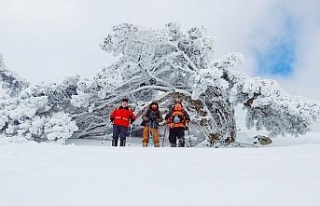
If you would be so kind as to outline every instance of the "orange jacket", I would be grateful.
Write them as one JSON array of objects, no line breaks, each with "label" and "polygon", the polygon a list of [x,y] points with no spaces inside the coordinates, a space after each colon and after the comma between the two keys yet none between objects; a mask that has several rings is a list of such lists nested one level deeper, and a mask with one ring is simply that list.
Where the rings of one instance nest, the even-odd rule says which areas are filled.
[{"label": "orange jacket", "polygon": [[126,107],[124,107],[120,106],[113,111],[110,116],[110,121],[113,122],[114,125],[124,126],[125,127],[129,127],[130,123],[133,123],[136,118],[134,114],[130,108]]}]

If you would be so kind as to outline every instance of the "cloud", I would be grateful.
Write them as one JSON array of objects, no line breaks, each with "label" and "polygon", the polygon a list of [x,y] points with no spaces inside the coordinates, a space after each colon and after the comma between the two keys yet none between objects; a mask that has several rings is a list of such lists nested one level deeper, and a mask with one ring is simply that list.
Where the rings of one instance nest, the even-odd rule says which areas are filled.
[{"label": "cloud", "polygon": [[[287,56],[288,60],[291,59],[290,63],[291,71],[289,76],[283,75],[283,76],[275,75],[267,76],[277,80],[289,94],[297,95],[320,100],[320,95],[315,88],[319,88],[320,84],[319,80],[320,76],[320,66],[317,53],[318,55],[320,52],[320,4],[316,1],[311,0],[302,2],[298,1],[294,1],[282,4],[282,8],[284,12],[282,12],[282,18],[289,15],[294,26],[292,31],[288,32],[285,36],[285,40],[292,43],[284,46],[289,46],[289,52],[290,56]],[[276,54],[281,57],[281,52],[277,52]],[[290,48],[292,48],[292,54],[290,54]],[[275,31],[281,32],[280,28]],[[285,28],[285,24],[282,28]],[[281,30],[284,31],[289,31],[287,30]]]},{"label": "cloud", "polygon": [[261,77],[276,79],[280,84],[289,94],[303,96],[320,100],[320,94],[312,88],[319,88],[320,84],[318,80],[320,76],[319,63],[317,56],[320,52],[320,15],[318,11],[320,11],[320,4],[314,0],[309,0],[301,2],[295,0],[290,2],[286,1],[269,2],[264,9],[255,14],[255,20],[245,19],[252,24],[246,28],[250,31],[242,37],[246,44],[240,44],[241,41],[237,41],[246,57],[247,61],[243,69],[252,76],[263,76]]},{"label": "cloud", "polygon": [[[157,29],[162,28],[169,21],[180,21],[184,30],[194,26],[206,26],[209,35],[216,38],[216,57],[219,58],[225,54],[233,52],[241,52],[246,56],[246,62],[241,68],[251,76],[258,75],[278,80],[283,87],[290,93],[320,99],[320,95],[312,88],[320,88],[320,77],[318,55],[320,51],[320,25],[320,5],[317,0],[293,1],[279,0],[258,1],[254,0],[227,0],[223,1],[215,0],[179,0],[175,1],[167,0],[160,1],[144,0],[120,0],[116,1],[88,0],[79,1],[73,0],[58,0],[54,1],[44,0],[14,0],[0,2],[0,51],[4,56],[6,65],[14,70],[23,77],[34,83],[50,80],[54,81],[67,75],[79,74],[85,77],[91,77],[103,67],[113,61],[113,57],[99,49],[99,44],[111,29],[112,26],[120,23],[127,22]],[[268,69],[270,72],[261,72]],[[266,64],[266,68],[262,67]]]}]

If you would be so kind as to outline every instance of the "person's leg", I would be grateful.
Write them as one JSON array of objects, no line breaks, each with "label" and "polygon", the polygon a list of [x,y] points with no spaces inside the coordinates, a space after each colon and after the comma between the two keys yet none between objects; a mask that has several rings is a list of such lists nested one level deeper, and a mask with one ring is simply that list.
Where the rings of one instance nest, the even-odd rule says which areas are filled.
[{"label": "person's leg", "polygon": [[148,146],[149,138],[149,127],[148,126],[144,126],[143,131],[143,137],[142,144],[143,142],[143,147],[147,147]]},{"label": "person's leg", "polygon": [[121,146],[125,147],[126,141],[126,139],[128,128],[123,126],[120,126],[120,135],[119,133],[120,139],[120,146]]},{"label": "person's leg", "polygon": [[160,146],[159,133],[158,129],[154,128],[152,132],[153,133],[153,137],[154,147],[159,147]]},{"label": "person's leg", "polygon": [[178,129],[177,133],[178,141],[178,146],[181,147],[185,147],[185,136],[184,138],[185,134],[185,131],[184,130],[186,129],[182,128],[176,128]]},{"label": "person's leg", "polygon": [[169,140],[171,147],[176,147],[177,143],[176,142],[176,128],[170,128],[169,133]]},{"label": "person's leg", "polygon": [[118,144],[118,139],[120,132],[120,126],[117,125],[113,125],[113,133],[112,146],[117,146]]}]

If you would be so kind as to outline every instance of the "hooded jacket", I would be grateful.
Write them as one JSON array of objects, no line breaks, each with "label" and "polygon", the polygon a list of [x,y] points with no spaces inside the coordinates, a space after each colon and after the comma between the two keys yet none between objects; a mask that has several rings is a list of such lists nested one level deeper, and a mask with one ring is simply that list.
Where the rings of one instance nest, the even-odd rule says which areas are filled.
[{"label": "hooded jacket", "polygon": [[[154,102],[155,103],[151,103],[148,109],[142,116],[142,120],[143,120],[141,124],[143,126],[147,126],[155,128],[157,128],[159,127],[159,123],[163,121],[162,116],[159,110],[159,106],[158,103]],[[155,110],[152,109],[152,105],[156,105],[157,107],[157,109]]]}]

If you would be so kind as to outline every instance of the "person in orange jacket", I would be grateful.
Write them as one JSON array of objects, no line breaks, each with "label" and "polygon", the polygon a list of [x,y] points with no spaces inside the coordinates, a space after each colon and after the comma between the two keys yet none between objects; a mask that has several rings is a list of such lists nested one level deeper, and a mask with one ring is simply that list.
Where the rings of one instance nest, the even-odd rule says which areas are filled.
[{"label": "person in orange jacket", "polygon": [[133,123],[134,122],[136,118],[133,112],[128,106],[128,99],[124,98],[121,103],[120,107],[114,109],[110,116],[110,121],[113,122],[113,133],[112,146],[117,146],[118,144],[118,139],[120,136],[120,146],[125,146],[126,142],[126,138],[128,130],[129,125]]},{"label": "person in orange jacket", "polygon": [[159,123],[163,121],[162,116],[159,110],[159,106],[158,103],[154,102],[152,103],[151,103],[148,110],[142,115],[142,119],[143,121],[141,124],[141,126],[145,127],[143,129],[143,137],[142,144],[143,142],[143,147],[147,147],[149,143],[149,135],[152,136],[154,145],[154,147],[158,147],[160,146],[159,133],[158,131]]},{"label": "person in orange jacket", "polygon": [[177,138],[178,140],[178,146],[180,147],[184,147],[185,145],[185,137],[184,139],[185,134],[185,130],[187,130],[188,129],[187,124],[189,123],[190,119],[188,113],[184,110],[182,105],[181,102],[176,102],[172,109],[165,117],[166,122],[169,127],[169,140],[171,147],[176,147],[177,145]]}]

